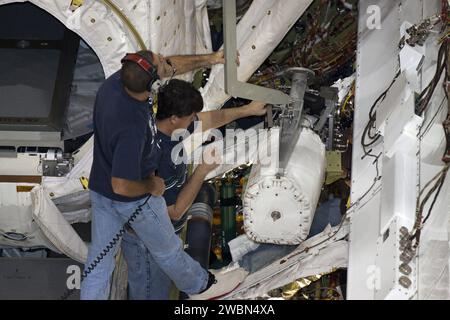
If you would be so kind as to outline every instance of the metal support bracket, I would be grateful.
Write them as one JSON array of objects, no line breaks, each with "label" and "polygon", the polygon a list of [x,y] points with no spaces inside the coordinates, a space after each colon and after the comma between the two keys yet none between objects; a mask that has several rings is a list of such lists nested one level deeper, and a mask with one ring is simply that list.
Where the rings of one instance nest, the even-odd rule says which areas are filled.
[{"label": "metal support bracket", "polygon": [[281,120],[280,127],[281,125],[280,150],[280,173],[282,174],[287,165],[288,162],[300,136],[302,128],[301,127],[302,117],[304,102],[304,96],[308,87],[308,83],[314,78],[314,72],[308,69],[296,67],[298,68],[291,68],[287,70],[288,74],[292,76],[292,85],[290,95],[292,103],[284,108],[283,114],[280,116]]},{"label": "metal support bracket", "polygon": [[238,81],[237,72],[237,65],[236,61],[237,55],[236,26],[237,22],[236,13],[236,0],[223,0],[224,41],[225,65],[225,89],[226,93],[234,97],[239,97],[251,100],[255,100],[265,102],[269,104],[288,104],[291,100],[288,95],[280,91]]}]

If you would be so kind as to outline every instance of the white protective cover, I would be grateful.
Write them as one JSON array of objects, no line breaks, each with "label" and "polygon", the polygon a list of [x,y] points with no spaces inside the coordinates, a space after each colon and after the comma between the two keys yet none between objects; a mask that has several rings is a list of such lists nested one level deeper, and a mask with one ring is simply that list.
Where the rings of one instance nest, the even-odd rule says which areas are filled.
[{"label": "white protective cover", "polygon": [[[0,247],[47,247],[55,251],[58,251],[52,243],[35,222],[32,215],[33,211],[30,194],[29,192],[17,192],[17,187],[26,186],[34,187],[34,184],[14,183],[0,183],[1,190],[0,195]],[[22,235],[26,238],[22,241],[11,240],[7,234],[12,232]]]},{"label": "white protective cover", "polygon": [[[260,66],[270,55],[291,28],[302,15],[312,2],[312,0],[254,0],[252,4],[244,16],[239,22],[237,26],[237,46],[240,56],[240,65],[238,68],[238,80],[246,82]],[[207,85],[203,88],[202,93],[205,103],[204,111],[219,109],[230,97],[225,93],[224,86],[224,65],[218,65],[213,67]]]},{"label": "white protective cover", "polygon": [[265,168],[255,164],[252,170],[244,196],[244,225],[247,235],[256,242],[294,245],[300,243],[306,239],[314,216],[325,174],[325,147],[319,136],[309,129],[303,128],[299,139],[286,168],[284,176],[277,177],[272,168]]},{"label": "white protective cover", "polygon": [[49,197],[45,193],[43,186],[37,186],[31,191],[33,213],[33,217],[37,224],[52,243],[55,246],[66,255],[79,262],[84,263],[87,258],[87,247],[73,228],[56,207]]}]

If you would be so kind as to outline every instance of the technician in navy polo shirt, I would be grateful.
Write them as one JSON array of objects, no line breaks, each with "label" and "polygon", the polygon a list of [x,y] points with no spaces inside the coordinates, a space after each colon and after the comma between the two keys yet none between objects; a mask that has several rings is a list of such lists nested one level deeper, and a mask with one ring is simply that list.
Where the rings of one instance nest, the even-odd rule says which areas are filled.
[{"label": "technician in navy polo shirt", "polygon": [[[218,165],[205,163],[199,164],[188,180],[186,166],[183,162],[179,163],[172,158],[172,152],[179,143],[176,139],[172,139],[172,135],[176,130],[187,129],[191,134],[194,129],[194,121],[199,120],[203,131],[219,127],[243,117],[265,115],[265,103],[253,102],[243,107],[205,112],[200,112],[203,108],[203,100],[201,94],[190,83],[173,78],[158,94],[158,111],[156,117],[156,123],[158,131],[156,135],[156,141],[158,153],[155,157],[158,163],[157,170],[159,175],[164,179],[166,186],[164,195],[168,208],[168,213],[174,224],[183,218],[195,199],[206,177]],[[129,274],[128,280],[129,286],[129,298],[139,300],[168,300],[171,286],[170,277],[158,265],[150,251],[146,249],[145,243],[132,232],[126,232],[122,244],[123,251],[127,261]]]},{"label": "technician in navy polo shirt", "polygon": [[166,58],[148,51],[142,51],[135,54],[128,54],[122,61],[122,69],[106,80],[98,92],[94,108],[94,155],[89,184],[92,206],[92,239],[85,268],[87,275],[81,285],[81,299],[105,299],[109,298],[110,280],[115,264],[115,256],[120,238],[116,236],[137,209],[139,213],[130,225],[155,260],[157,265],[176,285],[178,289],[192,295],[202,292],[205,298],[227,293],[242,280],[235,277],[230,284],[224,284],[222,279],[217,281],[213,274],[203,268],[182,250],[181,240],[175,235],[167,210],[166,204],[162,195],[165,189],[164,181],[155,172],[157,165],[157,152],[155,140],[156,128],[152,113],[150,98],[151,86],[155,80],[223,62],[223,52],[199,56],[177,56]]}]

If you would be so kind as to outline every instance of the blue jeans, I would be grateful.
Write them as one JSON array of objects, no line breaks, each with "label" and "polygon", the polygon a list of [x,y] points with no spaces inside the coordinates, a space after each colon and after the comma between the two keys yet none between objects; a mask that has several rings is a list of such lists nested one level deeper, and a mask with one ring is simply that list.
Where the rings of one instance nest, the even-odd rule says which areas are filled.
[{"label": "blue jeans", "polygon": [[[162,197],[151,197],[147,204],[142,207],[142,211],[137,217],[131,226],[145,246],[161,270],[172,280],[179,290],[189,294],[198,293],[206,287],[208,279],[208,273],[183,250],[181,239],[175,233],[168,215],[166,204]],[[92,215],[92,241],[90,246],[85,271],[90,266],[108,245],[139,205],[144,203],[145,199],[128,203],[111,200],[91,191]],[[81,299],[85,300],[98,299],[107,299],[109,295],[110,280],[115,264],[115,257],[119,243],[116,243],[112,248],[82,282],[81,287]]]},{"label": "blue jeans", "polygon": [[128,268],[128,291],[130,300],[169,300],[169,296],[172,282],[170,278],[164,273],[158,265],[153,257],[147,249],[144,244],[137,236],[128,232],[123,236],[122,246],[123,252]]}]

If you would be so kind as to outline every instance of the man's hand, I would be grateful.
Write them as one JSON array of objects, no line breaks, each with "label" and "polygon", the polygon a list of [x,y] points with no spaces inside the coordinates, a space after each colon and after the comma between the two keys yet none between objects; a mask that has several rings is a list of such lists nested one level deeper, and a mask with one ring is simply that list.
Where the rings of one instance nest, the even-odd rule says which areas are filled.
[{"label": "man's hand", "polygon": [[225,62],[224,51],[222,50],[215,52],[210,55],[210,63],[211,65],[220,64],[224,64]]},{"label": "man's hand", "polygon": [[[224,50],[220,50],[211,54],[211,65],[219,64],[223,64],[225,63],[225,59]],[[240,55],[238,51],[237,54],[236,62],[238,66],[240,65],[240,61],[239,59]]]},{"label": "man's hand", "polygon": [[219,157],[219,152],[216,148],[207,146],[203,152],[203,156],[202,163],[198,166],[196,170],[201,174],[205,176],[210,172],[217,168],[222,162],[222,160],[220,156]]},{"label": "man's hand", "polygon": [[[210,68],[214,65],[219,64],[225,64],[225,59],[224,52],[225,51],[221,50],[216,52],[200,55],[184,55],[165,57],[157,54],[153,54],[154,62],[157,66],[158,74],[160,78],[172,77],[174,75],[178,75],[182,74],[202,68]],[[237,57],[236,61],[239,66],[239,53],[237,53]]]},{"label": "man's hand", "polygon": [[164,194],[165,190],[165,184],[163,179],[154,175],[154,172],[149,178],[149,182],[148,189],[149,193],[150,193],[155,196],[161,196]]},{"label": "man's hand", "polygon": [[193,174],[189,178],[188,182],[183,187],[177,197],[175,205],[169,206],[168,211],[170,218],[174,220],[180,220],[191,206],[198,194],[208,173],[213,170],[222,162],[219,156],[219,150],[211,146],[206,146],[203,153],[202,164],[198,165]]},{"label": "man's hand", "polygon": [[265,115],[267,111],[266,108],[266,104],[262,102],[254,101],[244,107],[242,108],[246,108],[246,112],[248,115],[249,116],[261,116]]},{"label": "man's hand", "polygon": [[156,196],[161,196],[165,190],[165,186],[164,182],[161,178],[157,177],[153,174],[151,174],[148,179],[141,181],[137,181],[129,180],[113,177],[111,179],[111,185],[114,193],[122,196],[132,198],[136,197],[143,196],[149,193]]}]

